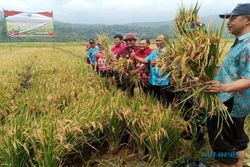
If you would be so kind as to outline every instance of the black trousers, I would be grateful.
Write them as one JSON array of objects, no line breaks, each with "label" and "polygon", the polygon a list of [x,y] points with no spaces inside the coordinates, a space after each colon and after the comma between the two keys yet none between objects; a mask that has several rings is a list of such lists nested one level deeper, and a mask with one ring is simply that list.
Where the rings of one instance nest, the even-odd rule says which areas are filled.
[{"label": "black trousers", "polygon": [[[234,155],[239,151],[245,150],[249,141],[248,137],[244,130],[244,123],[245,117],[232,117],[233,123],[229,120],[228,119],[227,123],[225,119],[221,119],[219,120],[223,123],[222,126],[222,131],[220,125],[218,128],[217,123],[219,118],[217,116],[213,116],[212,118],[207,120],[207,126],[209,138],[209,141],[212,149],[216,154],[214,155],[221,155],[214,158],[221,162],[227,164],[234,164],[238,162],[238,157],[236,156],[231,156]],[[223,103],[228,107],[228,112],[231,113],[234,102],[234,101],[233,97],[227,101]],[[219,135],[219,133],[221,129],[221,133]]]},{"label": "black trousers", "polygon": [[153,90],[153,86],[149,83],[142,80],[139,84],[139,89],[145,93],[146,95],[151,94],[152,94]]},{"label": "black trousers", "polygon": [[172,93],[172,88],[169,86],[153,86],[155,85],[151,86],[152,90],[152,95],[158,99],[162,104],[166,106],[173,101],[174,97],[175,97],[173,91]]},{"label": "black trousers", "polygon": [[[204,141],[204,135],[206,126],[205,121],[205,111],[200,113],[196,115],[192,115],[189,110],[194,108],[194,106],[192,98],[184,102],[181,114],[181,117],[186,121],[188,121],[192,119],[192,125],[196,127],[196,132],[195,136],[196,142]],[[175,92],[174,97],[180,101],[177,102],[180,102],[186,98],[188,96],[186,92]],[[188,127],[187,126],[188,131],[183,131],[182,136],[185,139],[191,139],[193,138],[192,129],[191,129]]]},{"label": "black trousers", "polygon": [[133,96],[134,96],[135,83],[134,83],[130,80],[129,75],[125,74],[123,74],[121,75],[116,72],[117,73],[114,73],[115,78],[117,85],[117,87],[119,90],[127,92],[128,96],[132,97]]}]

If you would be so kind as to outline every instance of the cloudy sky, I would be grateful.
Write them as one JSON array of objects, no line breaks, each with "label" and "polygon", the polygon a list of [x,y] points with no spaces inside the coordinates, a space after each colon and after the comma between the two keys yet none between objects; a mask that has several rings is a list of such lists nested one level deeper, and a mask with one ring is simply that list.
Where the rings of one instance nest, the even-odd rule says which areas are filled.
[{"label": "cloudy sky", "polygon": [[[179,6],[181,6],[182,1],[185,6],[189,7],[190,5],[195,4],[197,0],[0,0],[0,9],[11,10],[19,10],[27,12],[46,11],[53,11],[55,20],[71,23],[99,24],[119,24],[135,22],[144,22],[161,21],[165,21],[173,19]],[[200,14],[202,16],[207,16],[226,12],[226,11],[230,12],[238,3],[245,3],[250,2],[250,0],[199,0],[201,5]]]}]

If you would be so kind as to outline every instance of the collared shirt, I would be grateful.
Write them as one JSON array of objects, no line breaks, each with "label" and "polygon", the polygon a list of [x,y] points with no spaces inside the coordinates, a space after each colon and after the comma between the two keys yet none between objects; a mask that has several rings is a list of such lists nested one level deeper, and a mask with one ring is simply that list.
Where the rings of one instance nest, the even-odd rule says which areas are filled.
[{"label": "collared shirt", "polygon": [[136,44],[135,46],[131,47],[126,46],[122,51],[121,49],[121,51],[117,56],[117,58],[120,58],[121,57],[129,59],[133,49],[134,53],[135,52],[140,49],[139,48]]},{"label": "collared shirt", "polygon": [[125,47],[126,49],[126,44],[125,43],[121,43],[118,45],[116,45],[111,48],[111,51],[116,55],[118,55]]},{"label": "collared shirt", "polygon": [[[231,48],[228,54],[220,68],[217,75],[214,79],[219,81],[222,83],[229,83],[234,82],[241,79],[250,79],[250,33],[248,33],[236,38],[234,45]],[[234,97],[234,102],[233,107],[231,112],[231,116],[236,117],[242,117],[247,116],[247,115],[250,111],[250,90],[249,88],[240,92],[232,93],[222,93],[218,94],[223,103],[233,97]]]},{"label": "collared shirt", "polygon": [[[138,69],[142,67],[143,66],[148,66],[145,69],[138,74],[143,81],[148,82],[149,82],[150,76],[150,67],[148,65],[140,63],[141,62],[135,61],[135,65],[136,69]],[[153,50],[148,47],[143,50],[138,50],[135,52],[136,56],[140,57],[141,58],[146,58],[152,51]]]},{"label": "collared shirt", "polygon": [[93,47],[95,48],[90,48],[87,53],[87,58],[90,58],[93,64],[94,63],[95,65],[96,62],[95,55],[99,50],[98,46]]},{"label": "collared shirt", "polygon": [[155,49],[150,55],[146,57],[146,60],[149,64],[150,62],[150,78],[149,82],[151,85],[158,86],[168,86],[170,83],[170,77],[168,76],[168,72],[163,73],[159,67],[152,66],[152,61],[156,61],[156,60],[160,59],[162,53],[166,51],[168,49],[166,47],[159,49]]}]

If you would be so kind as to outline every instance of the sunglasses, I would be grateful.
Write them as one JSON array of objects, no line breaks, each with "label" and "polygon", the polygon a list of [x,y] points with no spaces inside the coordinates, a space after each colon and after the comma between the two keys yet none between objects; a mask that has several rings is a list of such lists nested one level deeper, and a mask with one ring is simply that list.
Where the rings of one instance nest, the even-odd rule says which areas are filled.
[{"label": "sunglasses", "polygon": [[131,42],[135,39],[125,39],[127,40],[123,40],[126,42]]}]

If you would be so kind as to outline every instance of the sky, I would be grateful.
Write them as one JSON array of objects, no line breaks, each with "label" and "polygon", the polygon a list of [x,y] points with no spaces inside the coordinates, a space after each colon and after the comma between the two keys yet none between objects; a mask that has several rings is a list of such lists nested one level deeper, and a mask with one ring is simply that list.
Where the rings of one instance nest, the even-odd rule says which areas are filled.
[{"label": "sky", "polygon": [[[166,21],[171,20],[175,17],[178,7],[183,3],[187,8],[195,4],[198,0],[0,0],[0,9],[11,10],[18,10],[28,12],[53,11],[55,20],[69,23],[92,24],[121,24],[137,22],[149,22]],[[234,7],[239,3],[250,3],[250,0],[200,0],[198,1],[201,5],[200,12],[200,16],[207,16],[219,14],[227,12],[231,12]]]}]

